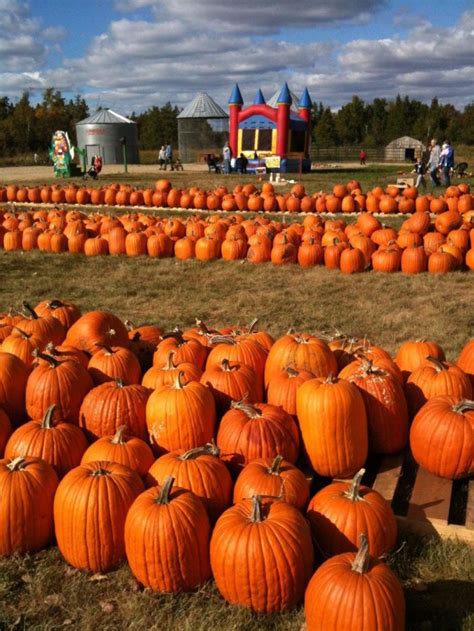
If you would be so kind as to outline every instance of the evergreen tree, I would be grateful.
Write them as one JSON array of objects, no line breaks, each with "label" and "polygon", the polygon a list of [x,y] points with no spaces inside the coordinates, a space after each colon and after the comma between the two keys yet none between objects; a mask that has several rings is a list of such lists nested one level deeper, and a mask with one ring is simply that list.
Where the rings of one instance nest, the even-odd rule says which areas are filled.
[{"label": "evergreen tree", "polygon": [[327,107],[323,112],[319,120],[314,129],[314,138],[317,145],[322,147],[338,145],[338,136],[334,117],[329,107]]}]

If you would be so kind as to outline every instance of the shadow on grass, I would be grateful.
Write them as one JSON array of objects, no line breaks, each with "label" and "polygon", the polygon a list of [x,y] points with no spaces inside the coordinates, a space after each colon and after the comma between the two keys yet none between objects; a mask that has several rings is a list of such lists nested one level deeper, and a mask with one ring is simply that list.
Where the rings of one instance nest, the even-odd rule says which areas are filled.
[{"label": "shadow on grass", "polygon": [[474,628],[474,589],[471,581],[457,580],[440,580],[427,583],[421,583],[405,587],[405,592],[407,611],[407,631],[428,631],[432,629],[438,631],[466,631]]}]

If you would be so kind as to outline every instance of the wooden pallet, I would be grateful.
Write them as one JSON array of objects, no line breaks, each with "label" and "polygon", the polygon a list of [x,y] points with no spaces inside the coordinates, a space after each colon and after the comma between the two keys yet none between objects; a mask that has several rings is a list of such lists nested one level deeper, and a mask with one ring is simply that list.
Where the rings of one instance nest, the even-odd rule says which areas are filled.
[{"label": "wooden pallet", "polygon": [[[433,535],[443,539],[452,538],[474,545],[474,479],[453,481],[434,476],[415,463],[410,453],[408,452],[392,456],[387,456],[381,459],[368,462],[362,483],[379,492],[391,505],[395,513],[400,531],[408,531],[423,535]],[[312,482],[321,488],[316,479]]]}]

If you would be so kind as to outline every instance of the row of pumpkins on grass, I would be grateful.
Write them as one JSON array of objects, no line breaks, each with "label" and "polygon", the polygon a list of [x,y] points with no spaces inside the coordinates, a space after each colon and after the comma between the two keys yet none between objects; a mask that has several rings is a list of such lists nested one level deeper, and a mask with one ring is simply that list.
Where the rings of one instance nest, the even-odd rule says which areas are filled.
[{"label": "row of pumpkins on grass", "polygon": [[[133,326],[102,310],[83,314],[70,301],[43,301],[34,309],[24,302],[24,314],[11,310],[0,317],[0,458],[0,546],[0,555],[36,551],[55,540],[66,562],[82,570],[106,573],[125,558],[139,583],[158,592],[180,592],[195,589],[212,577],[225,600],[261,613],[281,612],[304,601],[308,629],[340,631],[341,616],[350,619],[350,630],[404,629],[404,596],[399,580],[380,558],[394,548],[398,532],[391,507],[378,492],[361,484],[368,453],[396,453],[409,441],[416,460],[434,474],[452,478],[467,476],[474,471],[474,339],[465,344],[456,365],[446,362],[442,348],[432,341],[410,341],[402,344],[394,360],[381,346],[339,335],[329,341],[307,334],[288,334],[275,341],[266,331],[232,326],[214,331],[198,321],[195,327],[166,334],[156,325]],[[332,482],[310,498],[310,479],[299,467],[303,452],[311,468],[323,477],[352,478],[352,482]]]},{"label": "row of pumpkins on grass", "polygon": [[210,210],[266,212],[354,213],[363,211],[387,214],[401,213],[406,214],[418,211],[428,211],[437,214],[450,210],[457,210],[462,213],[474,209],[474,201],[467,183],[449,186],[443,195],[436,197],[428,194],[420,195],[416,186],[407,187],[401,192],[396,185],[388,185],[385,189],[378,185],[364,195],[360,182],[351,180],[345,184],[336,184],[330,192],[307,193],[304,184],[295,184],[288,193],[278,193],[271,182],[264,182],[260,190],[253,184],[237,184],[231,192],[224,184],[211,191],[206,191],[197,186],[184,189],[173,187],[169,180],[158,179],[155,184],[155,188],[137,189],[129,185],[116,183],[97,188],[70,184],[63,186],[59,184],[29,187],[12,184],[0,189],[0,202],[71,204],[87,205],[132,206]]},{"label": "row of pumpkins on grass", "polygon": [[438,273],[463,268],[474,269],[474,209],[461,214],[456,210],[449,210],[439,215],[432,221],[429,212],[418,211],[404,221],[399,231],[385,226],[370,213],[361,213],[354,224],[348,224],[342,219],[323,219],[317,215],[309,215],[300,223],[287,224],[261,216],[247,220],[240,215],[180,218],[162,218],[143,213],[124,214],[119,216],[97,213],[89,215],[75,210],[54,209],[49,211],[32,209],[20,212],[0,211],[0,246],[9,251],[38,249],[42,251],[57,253],[66,252],[83,253],[88,256],[107,255],[149,256],[160,258],[173,256],[181,260],[195,259],[205,261],[221,258],[228,261],[245,260],[254,263],[271,262],[276,265],[296,263],[305,268],[321,264],[346,273],[361,272],[371,267],[377,271],[415,273],[427,271]]}]

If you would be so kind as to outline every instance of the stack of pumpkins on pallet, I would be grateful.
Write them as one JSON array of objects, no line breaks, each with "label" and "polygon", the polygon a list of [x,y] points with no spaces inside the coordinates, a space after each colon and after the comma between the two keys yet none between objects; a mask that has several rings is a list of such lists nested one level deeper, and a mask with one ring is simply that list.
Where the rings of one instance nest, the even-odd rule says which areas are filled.
[{"label": "stack of pumpkins on pallet", "polygon": [[211,191],[206,191],[197,186],[186,189],[174,188],[169,180],[158,179],[154,188],[139,189],[125,184],[111,184],[100,188],[71,185],[62,186],[58,184],[28,187],[13,184],[0,189],[0,202],[38,203],[120,206],[130,206],[163,208],[209,210],[265,212],[314,213],[355,213],[365,211],[372,213],[392,214],[399,213],[406,214],[423,211],[439,214],[448,210],[458,210],[462,213],[474,208],[474,204],[469,185],[465,183],[448,187],[443,195],[436,197],[430,194],[420,195],[416,187],[409,187],[402,191],[395,185],[388,185],[385,189],[378,185],[364,195],[360,182],[351,179],[347,184],[336,184],[330,193],[320,191],[312,193],[307,192],[303,184],[295,184],[287,193],[278,193],[271,182],[264,182],[260,190],[253,184],[237,184],[231,193],[224,184]]},{"label": "stack of pumpkins on pallet", "polygon": [[242,215],[222,216],[216,213],[205,219],[197,216],[186,218],[159,218],[142,212],[115,216],[97,213],[88,215],[80,211],[50,210],[26,210],[19,213],[0,211],[0,246],[7,251],[38,249],[47,252],[59,253],[64,252],[83,253],[88,256],[107,255],[149,256],[158,258],[175,257],[181,260],[193,259],[207,261],[222,258],[227,261],[246,260],[252,263],[271,262],[276,265],[296,263],[305,268],[323,264],[330,269],[339,269],[345,273],[361,272],[371,268],[377,271],[415,273],[426,271],[441,273],[463,268],[474,269],[474,209],[461,215],[457,209],[448,210],[436,216],[433,222],[428,211],[418,211],[404,221],[399,231],[384,225],[367,211],[359,215],[355,223],[347,225],[343,219],[323,219],[316,215],[309,215],[300,223],[287,224],[261,216],[245,220]]},{"label": "stack of pumpkins on pallet", "polygon": [[[108,572],[126,559],[138,582],[154,591],[176,593],[195,589],[213,577],[222,596],[230,603],[246,606],[259,613],[279,613],[304,601],[308,630],[339,630],[338,620],[350,618],[352,631],[404,628],[404,595],[397,577],[380,558],[394,548],[397,532],[392,508],[377,492],[360,484],[368,453],[391,454],[404,449],[409,439],[416,460],[434,474],[458,479],[473,472],[474,374],[474,339],[466,344],[456,365],[446,362],[443,351],[434,341],[412,341],[402,344],[394,361],[385,350],[366,341],[339,336],[329,342],[308,334],[287,334],[275,341],[266,331],[231,326],[213,331],[199,321],[194,328],[164,334],[157,325],[127,326],[110,312],[94,311],[83,315],[75,304],[58,300],[41,302],[35,309],[25,303],[23,315],[10,310],[0,318],[0,458],[0,555],[36,551],[55,540],[62,555],[73,567],[94,572]],[[320,476],[343,478],[354,476],[352,482],[334,481],[310,498],[309,479],[300,468],[303,452],[309,466]]]}]

